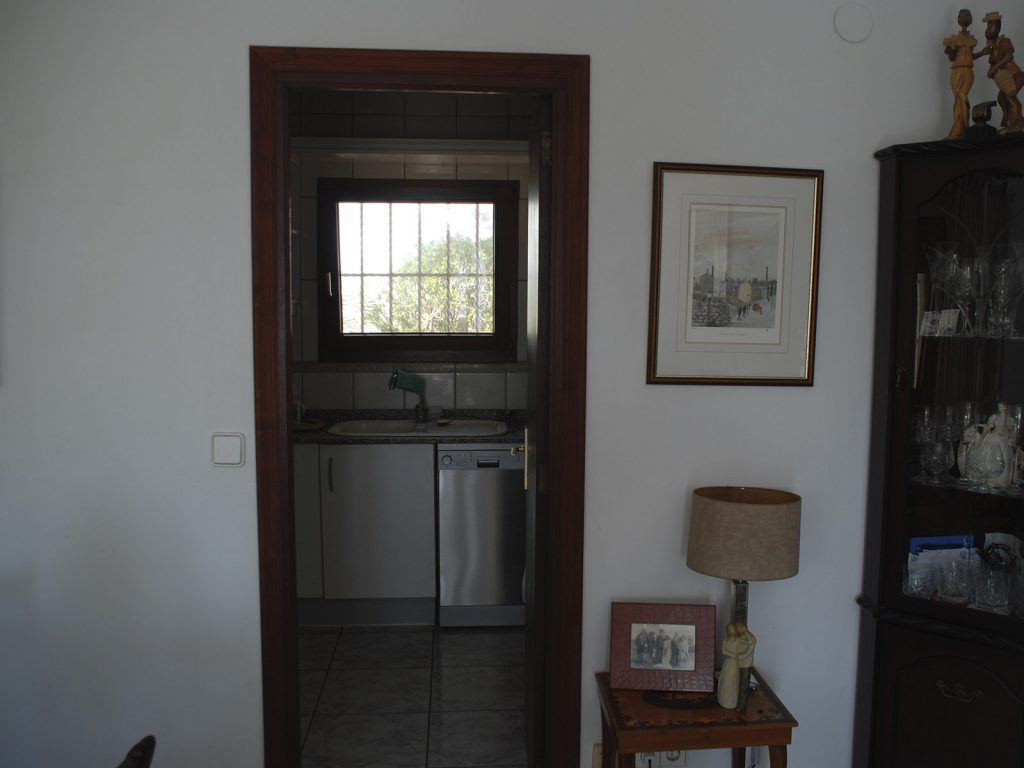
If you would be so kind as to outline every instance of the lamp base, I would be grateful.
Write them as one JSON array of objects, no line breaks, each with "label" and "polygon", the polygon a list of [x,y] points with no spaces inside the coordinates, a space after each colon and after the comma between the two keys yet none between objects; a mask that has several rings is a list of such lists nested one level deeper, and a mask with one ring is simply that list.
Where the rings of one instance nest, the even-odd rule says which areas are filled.
[{"label": "lamp base", "polygon": [[[738,692],[736,710],[745,710],[750,690],[751,668],[753,653],[753,645],[756,641],[751,633],[745,629],[745,637],[749,638],[750,643],[749,656],[739,669]],[[733,580],[734,593],[733,597],[732,624],[742,624],[746,628],[748,609],[748,593],[749,583],[744,580]]]},{"label": "lamp base", "polygon": [[733,580],[733,592],[732,623],[747,623],[748,603],[748,591],[749,583],[744,580]]}]

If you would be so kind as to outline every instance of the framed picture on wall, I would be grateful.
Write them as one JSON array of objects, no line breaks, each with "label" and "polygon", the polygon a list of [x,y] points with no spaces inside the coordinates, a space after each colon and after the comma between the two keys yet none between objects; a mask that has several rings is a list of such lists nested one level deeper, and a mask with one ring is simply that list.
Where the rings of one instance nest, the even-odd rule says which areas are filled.
[{"label": "framed picture on wall", "polygon": [[652,690],[709,692],[714,690],[715,633],[715,605],[700,605],[612,602],[611,607],[610,657],[610,683],[613,688]]},{"label": "framed picture on wall", "polygon": [[647,382],[651,384],[725,384],[812,385],[823,171],[817,170],[655,163]]}]

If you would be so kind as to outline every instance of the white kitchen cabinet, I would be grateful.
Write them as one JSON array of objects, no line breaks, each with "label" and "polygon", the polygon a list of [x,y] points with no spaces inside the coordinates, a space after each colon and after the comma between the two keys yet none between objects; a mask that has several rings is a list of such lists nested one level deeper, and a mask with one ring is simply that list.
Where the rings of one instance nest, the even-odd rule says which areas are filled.
[{"label": "white kitchen cabinet", "polygon": [[433,598],[435,594],[435,499],[434,446],[429,444],[320,445],[320,481],[323,545],[324,598],[331,599]]},{"label": "white kitchen cabinet", "polygon": [[321,517],[319,475],[319,446],[315,444],[298,444],[293,446],[294,514],[297,594],[297,598],[323,598],[323,591]]}]

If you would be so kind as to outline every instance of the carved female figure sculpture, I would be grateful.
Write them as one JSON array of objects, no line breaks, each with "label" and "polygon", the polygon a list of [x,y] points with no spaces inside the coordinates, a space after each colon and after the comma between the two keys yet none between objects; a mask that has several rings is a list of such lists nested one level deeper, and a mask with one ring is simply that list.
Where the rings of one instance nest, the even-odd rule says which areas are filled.
[{"label": "carved female figure sculpture", "polygon": [[742,642],[738,639],[735,625],[730,623],[726,628],[726,638],[722,644],[723,661],[718,682],[717,697],[718,702],[721,707],[731,709],[736,707],[738,699],[739,687],[739,675],[738,658],[742,650]]},{"label": "carved female figure sculpture", "polygon": [[975,54],[974,49],[977,44],[977,39],[966,30],[973,20],[971,12],[967,9],[961,9],[958,14],[957,21],[960,26],[960,33],[944,38],[943,42],[945,54],[952,63],[951,77],[950,82],[954,98],[953,114],[955,119],[947,137],[951,139],[962,138],[966,133],[970,114],[969,93],[974,81],[973,62],[984,53]]}]

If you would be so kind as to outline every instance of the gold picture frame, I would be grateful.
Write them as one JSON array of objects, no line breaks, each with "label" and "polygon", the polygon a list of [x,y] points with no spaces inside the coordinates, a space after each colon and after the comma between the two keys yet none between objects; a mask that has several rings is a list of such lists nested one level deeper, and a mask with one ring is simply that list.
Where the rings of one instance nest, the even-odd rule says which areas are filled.
[{"label": "gold picture frame", "polygon": [[711,384],[812,385],[821,221],[823,170],[664,163],[655,163],[647,382],[651,384]]}]

